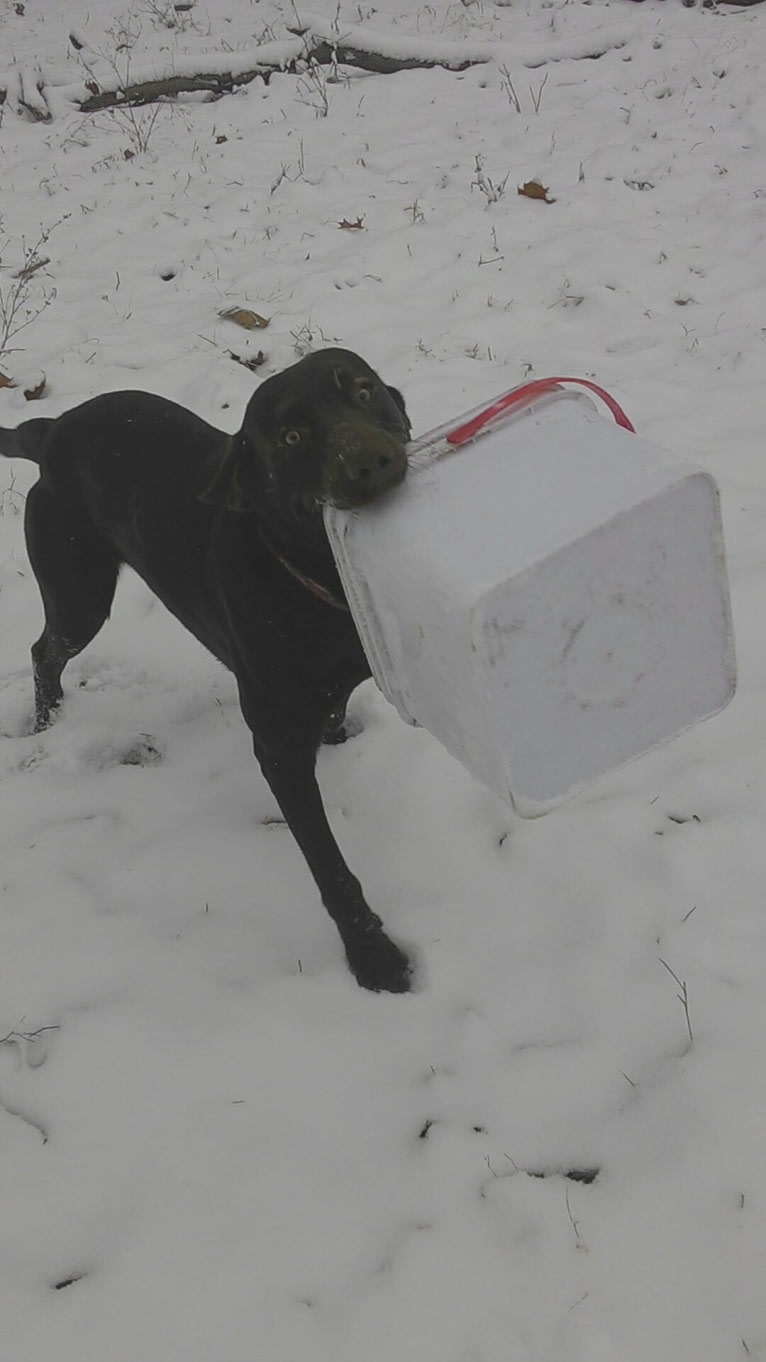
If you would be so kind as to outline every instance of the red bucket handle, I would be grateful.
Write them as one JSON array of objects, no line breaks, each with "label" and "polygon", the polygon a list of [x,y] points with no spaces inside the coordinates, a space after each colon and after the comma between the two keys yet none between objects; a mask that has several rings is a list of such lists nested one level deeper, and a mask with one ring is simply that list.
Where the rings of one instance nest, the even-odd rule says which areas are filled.
[{"label": "red bucket handle", "polygon": [[448,443],[459,446],[474,438],[483,429],[500,415],[507,413],[518,407],[528,405],[530,399],[542,394],[561,390],[561,384],[576,384],[593,392],[605,403],[618,425],[635,434],[635,429],[626,414],[613,397],[600,386],[586,379],[553,377],[530,381],[509,391],[467,422],[451,431],[445,437]]}]

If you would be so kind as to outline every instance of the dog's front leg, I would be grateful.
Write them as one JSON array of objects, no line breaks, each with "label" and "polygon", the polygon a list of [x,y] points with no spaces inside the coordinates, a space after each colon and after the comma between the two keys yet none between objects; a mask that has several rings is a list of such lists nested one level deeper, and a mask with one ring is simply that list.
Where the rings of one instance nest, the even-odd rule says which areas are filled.
[{"label": "dog's front leg", "polygon": [[360,884],[346,865],[328,822],[316,779],[314,752],[308,747],[286,744],[277,750],[265,748],[255,739],[255,752],[265,776],[318,886],[324,904],[340,933],[351,970],[360,985],[376,991],[405,992],[411,987],[411,965],[405,953],[389,939],[380,920],[366,903]]},{"label": "dog's front leg", "polygon": [[328,745],[339,745],[356,736],[363,731],[363,725],[356,719],[348,717],[346,710],[348,697],[334,707],[324,725],[321,738],[322,743]]}]

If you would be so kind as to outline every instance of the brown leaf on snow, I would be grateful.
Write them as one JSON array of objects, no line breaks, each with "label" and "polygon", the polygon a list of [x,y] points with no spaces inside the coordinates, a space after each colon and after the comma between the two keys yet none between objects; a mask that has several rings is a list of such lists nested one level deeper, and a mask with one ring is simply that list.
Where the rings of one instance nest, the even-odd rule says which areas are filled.
[{"label": "brown leaf on snow", "polygon": [[253,356],[241,356],[230,350],[225,352],[236,362],[251,371],[255,371],[266,362],[266,356],[264,352],[260,350]]},{"label": "brown leaf on snow", "polygon": [[33,256],[28,263],[13,275],[13,278],[26,281],[32,277],[39,269],[43,268],[50,263],[50,257],[41,257]]},{"label": "brown leaf on snow", "polygon": [[13,380],[6,375],[0,370],[0,389],[5,388],[11,388],[16,386]]},{"label": "brown leaf on snow", "polygon": [[517,193],[519,195],[543,201],[550,204],[555,202],[555,199],[549,197],[549,190],[539,180],[530,180],[518,188]]},{"label": "brown leaf on snow", "polygon": [[41,399],[45,393],[46,385],[46,378],[43,373],[38,383],[31,387],[24,389],[24,396],[27,401],[35,401]]},{"label": "brown leaf on snow", "polygon": [[222,318],[233,322],[243,328],[249,330],[262,329],[268,326],[270,319],[264,317],[247,308],[239,307],[231,307],[220,311],[218,315]]},{"label": "brown leaf on snow", "polygon": [[362,230],[364,226],[363,217],[359,217],[354,221],[350,221],[345,218],[338,223],[338,228],[346,230]]}]

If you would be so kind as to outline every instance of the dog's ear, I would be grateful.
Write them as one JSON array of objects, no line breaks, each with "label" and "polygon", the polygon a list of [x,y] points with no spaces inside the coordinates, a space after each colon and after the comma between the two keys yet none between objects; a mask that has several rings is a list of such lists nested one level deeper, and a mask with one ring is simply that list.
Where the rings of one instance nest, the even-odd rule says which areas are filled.
[{"label": "dog's ear", "polygon": [[387,391],[399,410],[404,420],[406,430],[406,434],[408,441],[411,437],[412,431],[404,399],[399,390],[392,386],[386,385]]},{"label": "dog's ear", "polygon": [[230,438],[210,483],[199,495],[199,500],[207,504],[223,507],[231,511],[244,513],[253,510],[257,500],[255,488],[249,487],[247,474],[248,452],[246,442],[241,431]]}]

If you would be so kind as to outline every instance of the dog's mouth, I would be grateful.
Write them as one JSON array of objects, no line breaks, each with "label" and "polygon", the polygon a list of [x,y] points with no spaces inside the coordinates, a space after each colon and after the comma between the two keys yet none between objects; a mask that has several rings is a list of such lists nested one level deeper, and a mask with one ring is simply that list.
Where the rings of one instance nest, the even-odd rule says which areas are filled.
[{"label": "dog's mouth", "polygon": [[374,487],[362,487],[354,485],[346,489],[338,489],[330,496],[326,498],[324,503],[340,510],[352,510],[361,508],[378,499],[401,484],[406,476],[406,462],[401,471],[380,482]]},{"label": "dog's mouth", "polygon": [[342,510],[351,510],[363,507],[401,484],[407,473],[407,452],[404,444],[392,434],[379,430],[373,439],[358,440],[341,435],[334,443],[334,454],[318,501]]}]

